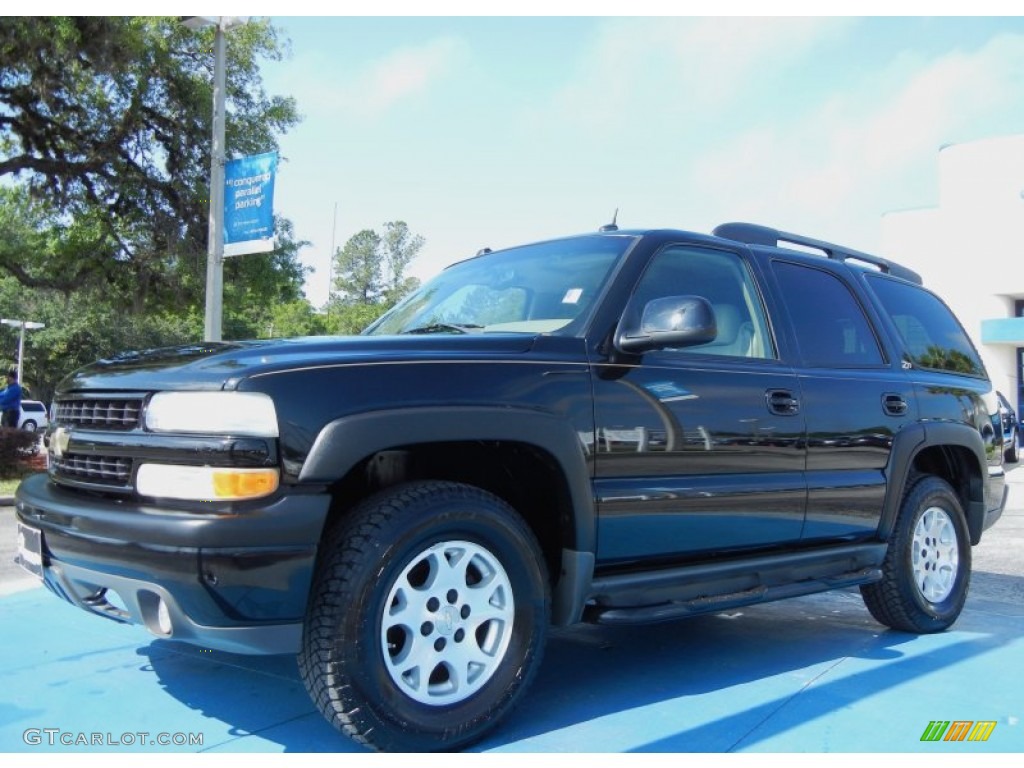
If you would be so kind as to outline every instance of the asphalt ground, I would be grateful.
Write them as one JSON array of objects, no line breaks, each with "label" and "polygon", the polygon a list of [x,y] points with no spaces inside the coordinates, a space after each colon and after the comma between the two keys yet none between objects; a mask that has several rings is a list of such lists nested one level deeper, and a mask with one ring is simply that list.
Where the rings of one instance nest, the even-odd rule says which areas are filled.
[{"label": "asphalt ground", "polygon": [[[974,551],[974,575],[965,611],[952,629],[936,635],[916,636],[885,629],[871,619],[855,590],[839,591],[660,625],[630,628],[581,626],[553,634],[538,678],[519,707],[475,752],[738,753],[767,757],[781,753],[904,753],[915,762],[975,759],[1024,752],[1024,516],[1024,467],[1010,471],[1011,497],[1005,514]],[[0,751],[30,755],[56,752],[112,755],[135,753],[323,753],[363,751],[328,726],[307,698],[293,657],[246,657],[151,638],[143,629],[108,622],[59,601],[10,562],[14,552],[13,507],[0,507]],[[921,741],[932,721],[995,723],[987,741]]]}]

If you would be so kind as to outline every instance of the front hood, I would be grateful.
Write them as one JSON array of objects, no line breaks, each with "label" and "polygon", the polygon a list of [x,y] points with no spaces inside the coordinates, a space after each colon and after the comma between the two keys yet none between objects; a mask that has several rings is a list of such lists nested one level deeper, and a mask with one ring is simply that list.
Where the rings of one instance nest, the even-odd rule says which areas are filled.
[{"label": "front hood", "polygon": [[82,368],[66,377],[58,387],[58,394],[84,390],[126,391],[234,389],[241,380],[254,374],[315,366],[358,363],[364,361],[497,358],[524,353],[532,347],[537,336],[524,334],[452,335],[441,334],[422,336],[381,336],[315,337],[281,340],[227,342],[209,342],[135,352],[125,352]]}]

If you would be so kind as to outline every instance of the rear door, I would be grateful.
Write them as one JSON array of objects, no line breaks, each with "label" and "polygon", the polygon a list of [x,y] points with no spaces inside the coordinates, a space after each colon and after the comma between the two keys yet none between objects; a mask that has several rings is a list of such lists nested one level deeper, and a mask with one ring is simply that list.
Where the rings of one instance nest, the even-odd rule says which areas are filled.
[{"label": "rear door", "polygon": [[776,258],[771,265],[795,339],[794,346],[799,359],[798,372],[802,404],[808,432],[807,451],[808,507],[803,539],[810,541],[840,538],[856,539],[874,536],[879,523],[886,487],[885,471],[896,433],[916,419],[916,404],[913,387],[897,361],[887,355],[876,328],[878,319],[869,306],[861,302],[849,283],[848,271],[831,269],[831,264],[823,259],[821,265]]}]

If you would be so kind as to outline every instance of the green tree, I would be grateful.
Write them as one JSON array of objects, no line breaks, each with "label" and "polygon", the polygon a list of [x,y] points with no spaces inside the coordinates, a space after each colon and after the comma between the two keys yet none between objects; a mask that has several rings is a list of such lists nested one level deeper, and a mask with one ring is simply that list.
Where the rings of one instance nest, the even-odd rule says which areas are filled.
[{"label": "green tree", "polygon": [[[129,349],[144,349],[194,341],[202,331],[203,319],[198,310],[187,314],[149,313],[126,320],[123,313],[106,298],[101,288],[86,288],[66,294],[54,290],[26,289],[14,278],[0,275],[0,315],[29,319],[45,323],[46,328],[25,334],[24,383],[31,390],[33,398],[49,402],[57,385],[67,374],[89,363]],[[4,327],[0,330],[0,365],[11,366],[16,360],[18,337],[17,330]]]},{"label": "green tree", "polygon": [[419,253],[426,242],[422,236],[412,234],[405,221],[392,221],[384,224],[384,233],[382,238],[385,285],[383,292],[390,304],[394,304],[397,300],[418,286],[419,282],[416,278],[411,278],[404,276],[408,265]]},{"label": "green tree", "polygon": [[[0,19],[0,177],[15,187],[1,203],[10,212],[32,208],[29,231],[19,230],[17,244],[0,248],[0,268],[28,287],[53,289],[65,294],[97,286],[129,316],[151,313],[187,314],[202,303],[204,295],[212,96],[213,30],[190,31],[173,18],[4,17]],[[298,121],[294,99],[265,94],[259,71],[261,61],[280,59],[284,49],[275,28],[267,21],[256,21],[228,33],[228,98],[227,147],[239,156],[277,149],[277,137]],[[274,289],[260,297],[269,304],[283,282],[297,290],[302,277],[292,250],[271,258],[269,264],[280,273]],[[251,266],[228,266],[226,280],[256,269]],[[8,240],[10,215],[0,214],[0,240]]]},{"label": "green tree", "polygon": [[425,244],[425,238],[411,232],[404,221],[392,221],[384,224],[383,234],[367,229],[354,234],[335,255],[334,295],[327,308],[328,326],[331,332],[344,335],[357,333],[376,319],[405,295],[419,286],[419,280],[405,275],[408,266]]},{"label": "green tree", "polygon": [[281,338],[322,335],[326,333],[327,329],[325,316],[316,312],[308,301],[304,298],[273,306],[268,336]]},{"label": "green tree", "polygon": [[[0,22],[0,314],[45,322],[47,327],[26,336],[25,378],[36,396],[46,401],[61,378],[80,366],[121,351],[192,341],[201,337],[205,278],[213,66],[213,30],[190,31],[173,18],[1,17]],[[232,154],[245,155],[277,149],[277,138],[299,120],[293,98],[268,95],[263,88],[259,65],[282,57],[286,48],[272,24],[259,20],[227,33],[227,147]],[[269,336],[282,306],[290,306],[316,330],[316,315],[300,294],[304,270],[296,258],[302,244],[286,220],[277,220],[277,251],[229,259],[225,266],[225,330],[228,337]],[[0,331],[0,361],[15,358],[9,336]]]},{"label": "green tree", "polygon": [[357,335],[388,309],[384,304],[344,304],[334,301],[325,317],[325,323],[329,333],[336,335]]},{"label": "green tree", "polygon": [[362,230],[351,237],[335,256],[335,275],[333,288],[341,304],[359,304],[372,305],[381,303],[384,296],[382,242],[381,237],[373,230]]},{"label": "green tree", "polygon": [[225,263],[224,302],[224,330],[227,338],[252,338],[284,335],[278,330],[271,333],[276,308],[283,304],[305,302],[311,315],[314,308],[304,299],[301,288],[304,278],[309,269],[298,262],[298,251],[308,243],[294,239],[292,223],[279,217],[276,221],[277,248],[272,252],[229,258]]}]

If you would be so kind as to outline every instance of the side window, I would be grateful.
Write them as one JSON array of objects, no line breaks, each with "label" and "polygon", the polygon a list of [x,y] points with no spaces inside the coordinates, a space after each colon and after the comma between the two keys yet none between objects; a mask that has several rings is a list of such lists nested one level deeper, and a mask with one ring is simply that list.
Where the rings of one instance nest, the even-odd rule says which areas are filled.
[{"label": "side window", "polygon": [[629,310],[640,313],[648,301],[669,296],[696,295],[707,299],[714,309],[718,331],[716,339],[710,343],[672,350],[681,353],[757,358],[774,358],[774,353],[762,304],[747,266],[736,253],[703,250],[682,246],[670,246],[655,255],[638,283]]},{"label": "side window", "polygon": [[974,376],[984,376],[984,369],[977,353],[960,324],[946,305],[934,295],[920,287],[886,278],[870,276],[870,284],[897,328],[911,362],[920,367],[962,373]]},{"label": "side window", "polygon": [[843,368],[883,365],[884,359],[875,336],[862,308],[846,285],[833,274],[819,269],[789,262],[776,261],[774,267],[794,328],[804,364],[816,367]]}]

